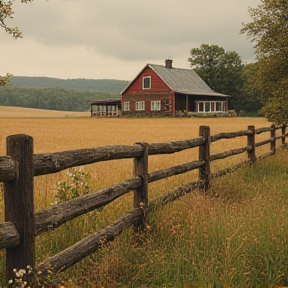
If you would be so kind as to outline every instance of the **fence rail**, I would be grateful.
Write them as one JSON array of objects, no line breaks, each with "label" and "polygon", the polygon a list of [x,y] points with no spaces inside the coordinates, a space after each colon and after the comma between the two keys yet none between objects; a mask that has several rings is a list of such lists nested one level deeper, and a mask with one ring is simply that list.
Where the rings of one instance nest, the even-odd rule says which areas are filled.
[{"label": "fence rail", "polygon": [[[6,249],[6,278],[11,279],[13,267],[25,267],[29,264],[46,274],[48,270],[54,272],[65,270],[92,253],[96,252],[104,243],[111,241],[125,229],[132,226],[136,229],[141,229],[145,220],[145,216],[157,206],[164,206],[171,202],[196,189],[207,189],[210,179],[222,176],[236,170],[247,163],[252,163],[256,161],[256,148],[270,143],[270,151],[264,155],[260,155],[257,159],[263,159],[276,153],[276,141],[281,139],[282,148],[285,144],[286,134],[286,125],[276,127],[272,126],[255,129],[255,126],[248,126],[248,130],[210,135],[210,126],[201,126],[199,130],[199,137],[194,139],[164,143],[136,143],[132,145],[118,145],[43,154],[33,154],[33,138],[26,135],[13,135],[7,137],[7,156],[0,156],[0,182],[4,182],[5,216],[5,222],[0,224],[0,249]],[[98,162],[129,158],[134,158],[134,177],[125,180],[113,186],[54,206],[35,213],[34,208],[34,177],[58,172],[76,166],[81,166]],[[134,190],[134,209],[103,230],[90,235],[59,253],[36,265],[35,260],[35,237],[41,234],[56,228],[79,216],[104,206]],[[178,187],[148,204],[148,189],[149,183],[191,171],[199,169],[199,180]],[[198,161],[190,162],[148,173],[148,167],[149,155],[171,154],[198,147]],[[210,155],[210,148],[212,143],[222,139],[228,139],[247,136],[247,146]],[[210,167],[211,162],[240,154],[247,152],[248,160],[215,172],[211,174]],[[255,135],[270,132],[269,139],[255,143]],[[276,137],[276,131],[281,129],[281,134]]]}]

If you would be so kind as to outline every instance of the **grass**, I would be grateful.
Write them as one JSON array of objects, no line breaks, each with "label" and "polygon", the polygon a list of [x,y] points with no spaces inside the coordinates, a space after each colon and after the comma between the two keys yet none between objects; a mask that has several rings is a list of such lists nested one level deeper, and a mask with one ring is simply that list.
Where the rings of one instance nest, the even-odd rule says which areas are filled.
[{"label": "grass", "polygon": [[[196,192],[175,202],[161,210],[149,215],[147,230],[143,235],[143,245],[134,246],[130,231],[126,231],[112,243],[103,248],[99,253],[91,255],[60,276],[67,281],[66,285],[78,287],[229,287],[271,287],[288,284],[287,251],[287,203],[287,152],[285,151],[258,163],[253,167],[246,167],[232,174],[212,181],[209,197]],[[76,113],[74,117],[56,116],[50,111],[41,110],[41,116],[35,113],[19,117],[22,108],[17,109],[8,117],[3,115],[0,106],[0,155],[5,155],[5,140],[8,135],[23,133],[33,136],[35,153],[44,153],[101,146],[123,144],[133,145],[133,143],[142,141],[150,143],[175,141],[198,137],[199,125],[210,125],[212,135],[222,132],[245,130],[249,124],[257,128],[271,126],[266,120],[261,118],[215,118],[211,119],[181,118],[148,119],[106,118],[92,119]],[[88,234],[103,228],[132,208],[132,195],[126,195],[105,207],[101,212],[97,211],[78,218],[57,229],[37,238],[37,263],[79,240]],[[92,177],[89,187],[92,192],[108,187],[132,176],[132,159],[98,163],[81,168]],[[57,182],[67,179],[67,170],[59,173],[35,178],[35,206],[37,210],[50,207],[57,192]],[[169,155],[149,157],[149,172],[197,159],[197,150],[192,150]],[[151,200],[184,183],[194,181],[197,177],[197,172],[181,175],[154,183],[149,186],[149,199]],[[211,154],[246,146],[246,137],[240,137],[236,139],[218,141],[212,144]],[[245,154],[212,163],[212,172],[247,159]],[[0,221],[3,221],[3,203],[0,191]],[[257,150],[258,155],[268,152],[269,146]],[[269,134],[257,136],[259,141],[269,138]],[[3,249],[0,264],[3,268]]]},{"label": "grass", "polygon": [[[121,283],[125,287],[266,287],[287,286],[288,282],[288,233],[286,228],[288,224],[288,206],[287,193],[288,169],[283,162],[288,160],[287,152],[283,152],[257,164],[257,167],[246,167],[235,173],[213,181],[210,192],[213,196],[202,196],[197,193],[187,196],[150,216],[148,221],[152,229],[147,231],[143,238],[147,241],[141,246],[125,248],[130,239],[128,234],[106,248],[105,254],[94,260],[95,270],[100,272],[94,274],[95,281],[102,282],[103,287],[115,287],[115,283]],[[80,285],[96,287],[87,282],[88,274],[81,278]],[[106,275],[105,279],[100,279],[102,274]],[[214,197],[216,190],[218,197]]]}]

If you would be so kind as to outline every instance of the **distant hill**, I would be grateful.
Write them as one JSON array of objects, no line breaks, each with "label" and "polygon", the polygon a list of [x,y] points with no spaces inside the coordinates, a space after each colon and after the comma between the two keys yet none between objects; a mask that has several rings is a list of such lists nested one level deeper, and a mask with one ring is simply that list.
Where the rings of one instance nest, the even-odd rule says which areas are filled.
[{"label": "distant hill", "polygon": [[21,87],[37,88],[58,87],[71,90],[79,90],[94,91],[112,93],[119,93],[128,85],[129,81],[122,80],[108,79],[63,79],[47,77],[39,77],[17,76],[13,76],[10,81],[12,86]]},{"label": "distant hill", "polygon": [[120,92],[128,85],[129,81],[108,79],[64,79],[44,77],[13,76],[10,81],[11,84],[4,87],[0,87],[0,105],[7,106],[34,108],[67,111],[86,111],[90,109],[90,103],[99,100],[105,100],[120,99]]}]

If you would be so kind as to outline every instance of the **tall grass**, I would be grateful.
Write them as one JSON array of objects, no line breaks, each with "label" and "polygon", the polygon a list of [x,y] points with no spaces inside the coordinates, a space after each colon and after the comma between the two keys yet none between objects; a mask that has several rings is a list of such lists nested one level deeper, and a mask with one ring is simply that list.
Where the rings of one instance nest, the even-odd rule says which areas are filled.
[{"label": "tall grass", "polygon": [[[285,230],[287,223],[286,177],[287,171],[284,162],[287,158],[286,151],[276,156],[256,164],[256,167],[247,167],[233,174],[212,181],[209,197],[196,192],[181,199],[161,210],[149,215],[142,245],[135,245],[129,230],[99,252],[88,257],[60,276],[78,287],[139,287],[143,285],[151,287],[242,287],[266,287],[270,285],[287,283],[287,236]],[[210,125],[212,134],[242,130],[253,124],[257,127],[266,127],[270,125],[265,119],[240,118],[198,119],[130,119],[50,118],[46,118],[2,118],[0,124],[0,155],[5,155],[5,137],[12,134],[23,133],[33,136],[35,153],[43,153],[108,145],[125,144],[131,145],[136,142],[144,141],[149,143],[174,141],[198,137],[199,125]],[[80,217],[55,230],[37,237],[37,263],[74,243],[90,233],[94,233],[110,224],[132,208],[132,195],[125,195],[107,206],[101,211],[96,211]],[[116,160],[82,167],[83,171],[91,175],[90,192],[98,191],[132,176],[132,160]],[[57,189],[57,183],[67,177],[67,170],[59,173],[35,178],[35,206],[37,210],[49,207],[53,204]],[[197,151],[192,150],[170,155],[149,157],[149,172],[197,159]],[[184,183],[196,180],[197,172],[192,172],[157,182],[149,185],[149,200],[157,197]],[[245,137],[217,142],[210,150],[215,153],[246,145]],[[246,155],[213,162],[212,171],[229,166],[246,159]],[[3,220],[3,200],[0,204],[0,219]],[[4,254],[2,249],[0,263],[3,269]],[[259,153],[266,152],[269,148],[259,149]],[[268,139],[267,134],[258,137]]]},{"label": "tall grass", "polygon": [[210,196],[204,196],[197,192],[186,196],[165,208],[150,215],[148,220],[149,228],[143,235],[144,243],[139,246],[130,246],[131,242],[130,234],[127,233],[105,248],[105,253],[101,252],[90,261],[95,268],[77,279],[79,286],[100,287],[115,287],[120,284],[124,287],[242,287],[265,287],[288,286],[288,233],[287,229],[288,221],[288,203],[287,194],[288,168],[285,164],[288,159],[286,151],[256,164],[256,167],[246,167],[235,173],[213,181],[209,192]]}]

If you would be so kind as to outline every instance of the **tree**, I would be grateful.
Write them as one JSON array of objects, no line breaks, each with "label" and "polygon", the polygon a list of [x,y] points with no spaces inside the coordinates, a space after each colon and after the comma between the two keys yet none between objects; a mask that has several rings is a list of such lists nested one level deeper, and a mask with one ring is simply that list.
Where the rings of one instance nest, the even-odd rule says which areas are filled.
[{"label": "tree", "polygon": [[[0,1],[0,27],[4,28],[6,32],[12,35],[15,39],[20,38],[22,38],[22,35],[20,31],[17,27],[9,27],[5,22],[7,18],[13,18],[14,10],[13,12],[12,6],[13,2],[12,0],[10,1]],[[0,87],[8,84],[10,79],[12,75],[8,73],[4,76],[0,76]],[[22,3],[27,3],[33,1],[31,0],[21,0]]]},{"label": "tree", "polygon": [[288,0],[261,0],[261,4],[254,8],[249,8],[248,12],[253,20],[252,22],[244,24],[241,33],[246,33],[253,43],[255,41],[255,53],[259,63],[258,82],[261,92],[261,100],[264,106],[263,111],[268,119],[278,124],[288,122],[288,40]]},{"label": "tree", "polygon": [[241,97],[237,97],[236,102],[233,104],[238,108],[235,110],[239,111],[239,116],[257,116],[262,115],[261,111],[262,105],[260,97],[260,92],[257,79],[258,79],[259,63],[258,62],[254,63],[250,63],[244,65],[242,77],[243,77],[243,85],[241,91]]},{"label": "tree", "polygon": [[191,66],[199,75],[214,91],[225,94],[231,96],[231,107],[233,110],[233,103],[235,103],[237,98],[240,97],[242,85],[243,85],[243,77],[242,79],[243,65],[242,60],[238,53],[234,51],[230,51],[226,52],[223,48],[216,45],[203,44],[198,48],[192,48],[190,52],[191,56],[188,60]]}]

